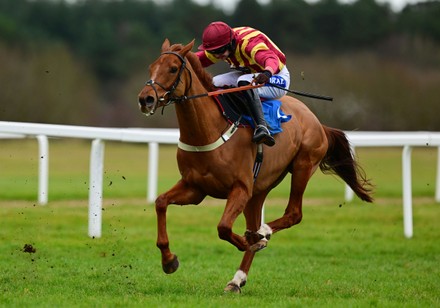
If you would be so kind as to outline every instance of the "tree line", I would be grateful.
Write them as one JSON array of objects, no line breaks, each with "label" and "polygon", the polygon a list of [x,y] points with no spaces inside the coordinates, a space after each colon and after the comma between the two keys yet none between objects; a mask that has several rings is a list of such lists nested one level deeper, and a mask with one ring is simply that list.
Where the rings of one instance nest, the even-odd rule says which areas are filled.
[{"label": "tree line", "polygon": [[[80,95],[85,108],[94,120],[106,124],[116,117],[121,117],[121,112],[110,111],[111,107],[119,111],[129,92],[136,90],[139,84],[134,85],[133,79],[144,78],[148,65],[158,54],[162,41],[168,37],[172,43],[186,43],[195,38],[196,45],[200,44],[203,28],[212,21],[223,20],[232,26],[247,25],[260,29],[267,34],[288,54],[298,58],[325,54],[327,58],[368,51],[410,62],[419,67],[440,68],[440,59],[438,48],[440,40],[440,2],[434,1],[408,5],[400,12],[393,12],[388,4],[381,4],[371,0],[358,0],[349,4],[343,4],[333,0],[322,0],[312,4],[302,0],[274,0],[262,6],[255,0],[241,0],[233,12],[228,14],[211,4],[200,5],[189,0],[172,0],[160,5],[152,1],[130,0],[111,1],[101,0],[79,0],[73,3],[53,0],[0,0],[0,60],[5,63],[16,61],[17,65],[6,65],[0,80],[9,78],[7,72],[17,75],[30,73],[22,63],[28,61],[32,67],[42,67],[39,75],[28,83],[30,89],[38,89],[38,93],[52,97],[51,109],[61,109],[54,103],[59,97],[48,88],[55,82],[48,77],[54,72],[43,67],[52,61],[59,61],[64,67],[59,69],[66,79],[63,84],[57,76],[59,96],[72,100],[69,88],[80,87]],[[2,109],[0,113],[2,118],[17,120],[17,116],[11,116],[15,111]],[[74,114],[68,122],[81,123],[78,119],[81,115]],[[82,74],[84,78],[65,77],[69,71],[73,74]],[[47,79],[47,89],[43,91],[37,85]],[[31,93],[27,93],[23,100],[38,99]],[[14,100],[14,94],[7,95],[2,93],[3,99]],[[38,121],[53,121],[42,114]],[[79,84],[86,79],[89,86]],[[28,111],[30,120],[35,114]],[[12,89],[19,86],[11,84]]]},{"label": "tree line", "polygon": [[255,0],[241,0],[232,14],[228,15],[212,5],[200,5],[188,0],[174,0],[161,5],[151,1],[130,0],[116,1],[92,0],[79,1],[72,4],[64,1],[42,0],[37,1],[23,0],[1,0],[0,5],[0,37],[8,44],[23,44],[47,42],[61,42],[69,47],[74,53],[89,64],[100,79],[110,79],[124,77],[131,73],[133,67],[146,52],[154,50],[166,36],[173,42],[187,42],[194,38],[199,40],[203,29],[210,21],[223,20],[232,25],[247,25],[256,27],[269,35],[282,49],[300,52],[310,52],[316,50],[336,52],[375,46],[387,39],[397,35],[418,36],[440,43],[440,2],[429,2],[407,6],[402,12],[394,13],[387,4],[380,4],[372,0],[359,0],[349,4],[342,4],[334,0],[324,0],[311,4],[303,0],[274,0],[263,6]]}]

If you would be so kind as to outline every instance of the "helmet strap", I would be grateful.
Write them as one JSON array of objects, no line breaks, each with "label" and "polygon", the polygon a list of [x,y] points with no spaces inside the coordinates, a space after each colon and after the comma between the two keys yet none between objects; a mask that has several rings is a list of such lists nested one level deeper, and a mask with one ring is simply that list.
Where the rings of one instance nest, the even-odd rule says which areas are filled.
[{"label": "helmet strap", "polygon": [[230,41],[229,46],[229,50],[232,52],[234,52],[236,48],[236,39],[234,38]]}]

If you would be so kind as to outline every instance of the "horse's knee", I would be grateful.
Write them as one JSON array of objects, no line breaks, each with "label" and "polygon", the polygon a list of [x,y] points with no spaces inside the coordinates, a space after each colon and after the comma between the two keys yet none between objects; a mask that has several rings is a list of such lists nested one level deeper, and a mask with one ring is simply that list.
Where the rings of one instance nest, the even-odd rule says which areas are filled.
[{"label": "horse's knee", "polygon": [[294,213],[286,216],[287,219],[286,220],[287,226],[288,228],[300,223],[302,219],[302,213]]},{"label": "horse's knee", "polygon": [[164,195],[161,195],[156,199],[155,204],[156,212],[160,212],[166,210],[168,204],[167,200]]},{"label": "horse's knee", "polygon": [[298,224],[302,221],[302,217],[303,217],[302,213],[298,213],[294,215],[293,223],[292,226]]},{"label": "horse's knee", "polygon": [[223,240],[227,240],[231,238],[232,230],[230,227],[222,224],[220,224],[217,226],[218,234],[219,238]]},{"label": "horse's knee", "polygon": [[166,204],[166,199],[167,199],[165,195],[166,194],[162,194],[158,196],[155,201],[156,206]]}]

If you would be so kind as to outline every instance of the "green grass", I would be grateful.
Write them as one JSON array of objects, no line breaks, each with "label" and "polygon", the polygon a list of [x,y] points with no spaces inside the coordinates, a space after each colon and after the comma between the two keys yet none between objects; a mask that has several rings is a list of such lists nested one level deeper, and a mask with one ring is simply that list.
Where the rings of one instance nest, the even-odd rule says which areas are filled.
[{"label": "green grass", "polygon": [[[49,200],[88,199],[90,143],[85,141],[51,139],[49,146]],[[132,144],[107,142],[105,146],[104,181],[104,198],[141,198],[146,196],[148,161],[148,146],[143,144]],[[36,140],[0,140],[0,199],[36,200],[38,191],[38,146]],[[376,186],[375,197],[402,197],[402,185],[401,148],[358,148],[356,152],[362,166]],[[435,193],[435,187],[437,148],[414,148],[412,156],[413,192],[414,197],[433,197]],[[324,198],[333,197],[338,198],[344,195],[344,183],[338,178],[323,174],[318,170],[310,182],[305,197],[315,197]],[[176,146],[161,146],[159,166],[160,174],[158,185],[159,192],[163,192],[176,182],[179,178],[175,156]],[[290,193],[290,179],[288,175],[285,180],[271,192],[270,196],[284,198]]]},{"label": "green grass", "polygon": [[[317,173],[310,184],[304,203],[304,218],[300,225],[273,235],[268,247],[257,254],[246,285],[241,295],[223,294],[223,288],[232,277],[240,262],[242,254],[229,244],[218,239],[216,228],[225,202],[209,199],[200,206],[169,207],[168,224],[171,248],[180,258],[181,266],[175,274],[165,275],[161,270],[159,250],[155,247],[156,227],[154,206],[145,202],[146,177],[148,152],[146,146],[106,143],[105,179],[102,239],[87,237],[87,193],[89,144],[85,142],[50,140],[50,203],[45,206],[36,205],[37,146],[34,140],[16,141],[1,141],[0,160],[0,306],[61,306],[200,307],[372,307],[440,307],[440,255],[438,218],[440,214],[440,205],[434,202],[436,151],[429,149],[416,149],[413,154],[414,220],[414,237],[409,240],[403,237],[402,215],[400,149],[358,149],[358,154],[365,169],[377,185],[377,203],[367,204],[356,201],[347,204],[343,199],[343,184],[334,178]],[[178,177],[173,147],[161,147],[159,191],[167,189]],[[266,220],[278,218],[285,209],[288,183],[282,183],[266,203]],[[235,224],[235,231],[241,234],[245,231],[242,217]],[[35,253],[23,252],[24,244],[29,244],[36,249]]]},{"label": "green grass", "polygon": [[[210,201],[206,206],[169,207],[169,230],[171,247],[179,256],[182,265],[174,275],[162,274],[159,251],[155,246],[155,216],[153,206],[144,204],[142,200],[122,200],[116,199],[105,203],[103,217],[103,238],[93,239],[87,237],[87,206],[85,201],[60,201],[48,206],[35,206],[29,201],[1,202],[0,207],[2,226],[0,233],[0,303],[9,306],[185,306],[209,306],[213,307],[238,306],[256,307],[261,306],[281,307],[304,306],[359,306],[424,307],[440,305],[438,286],[440,282],[440,256],[438,219],[440,212],[438,204],[420,202],[414,209],[415,225],[415,237],[409,241],[403,237],[400,200],[391,200],[372,205],[355,203],[342,206],[326,205],[320,200],[306,203],[303,222],[294,228],[275,234],[266,249],[258,253],[241,296],[224,295],[222,289],[232,277],[241,260],[241,253],[229,244],[217,239],[216,226],[223,208],[221,203]],[[267,203],[266,214],[268,219],[278,217],[284,208],[284,202],[276,199]],[[35,253],[22,252],[24,244],[30,244],[36,249]],[[240,219],[236,227],[236,232],[243,233],[243,223]],[[338,200],[329,200],[328,204],[337,204]]]}]

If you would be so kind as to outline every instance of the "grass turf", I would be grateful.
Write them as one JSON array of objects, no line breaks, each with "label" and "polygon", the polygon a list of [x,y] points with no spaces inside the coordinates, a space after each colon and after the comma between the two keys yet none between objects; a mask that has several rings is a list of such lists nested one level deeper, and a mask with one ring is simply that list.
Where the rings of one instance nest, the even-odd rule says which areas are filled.
[{"label": "grass turf", "polygon": [[[347,306],[364,307],[431,307],[440,305],[439,280],[440,232],[437,221],[440,213],[440,206],[434,202],[436,152],[432,149],[415,149],[413,153],[414,238],[408,240],[403,237],[402,215],[400,149],[358,149],[357,153],[364,168],[376,185],[376,203],[344,202],[343,197],[344,184],[334,178],[318,173],[313,177],[306,194],[303,221],[297,226],[273,235],[268,248],[257,254],[242,296],[222,293],[223,287],[232,277],[243,255],[229,244],[218,239],[216,228],[225,202],[209,199],[200,206],[170,207],[168,226],[172,250],[180,257],[181,267],[174,275],[165,275],[161,271],[159,250],[155,246],[156,233],[154,207],[145,202],[146,177],[148,151],[145,146],[110,143],[106,145],[106,155],[102,239],[87,238],[87,204],[89,144],[85,142],[50,140],[50,193],[48,206],[35,205],[37,182],[37,147],[35,140],[3,141],[0,153],[0,211],[2,219],[0,234],[0,302],[2,306],[86,306],[231,307],[246,306],[297,307]],[[175,163],[175,147],[161,147],[159,192],[168,188],[179,178]],[[278,218],[284,210],[289,187],[286,180],[271,195],[266,204],[266,220]],[[241,217],[235,225],[235,232],[242,234],[245,226]]]}]

